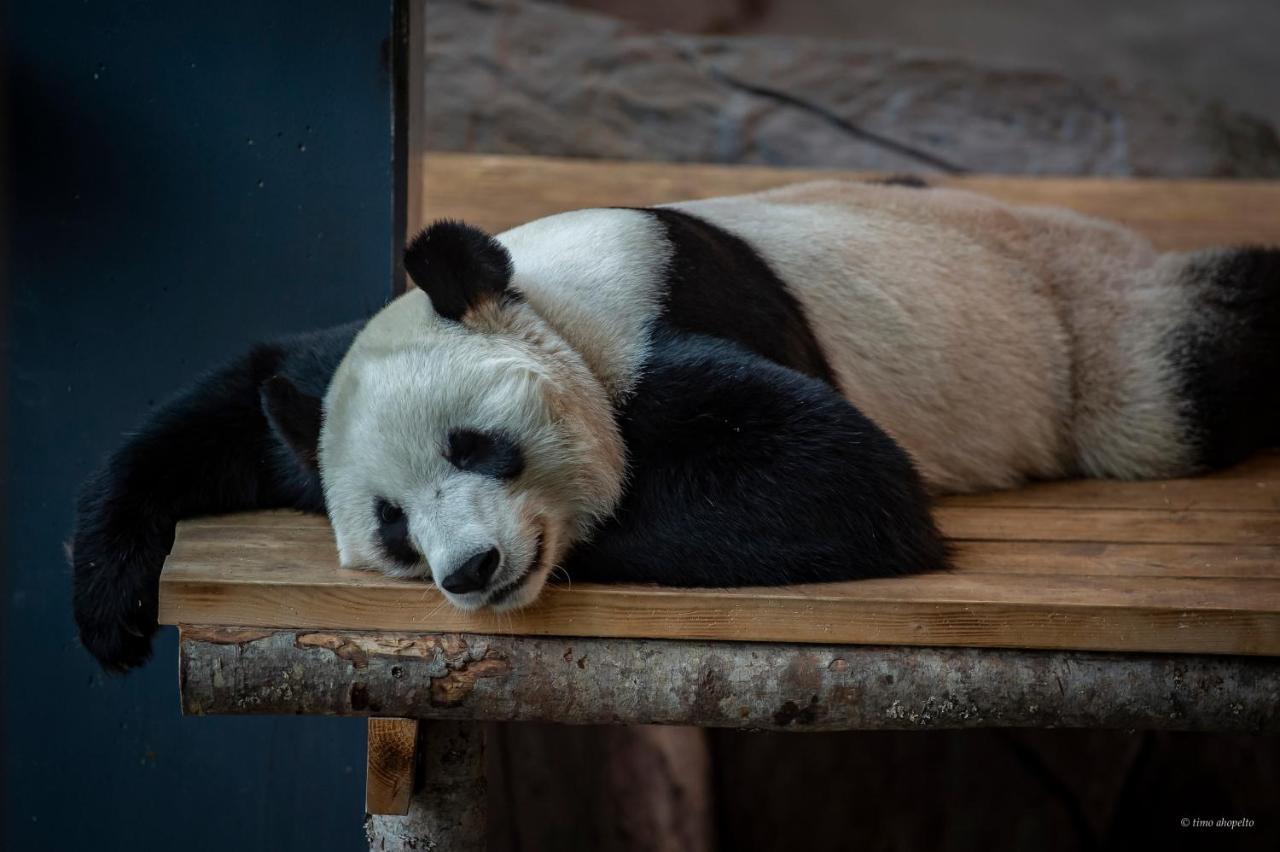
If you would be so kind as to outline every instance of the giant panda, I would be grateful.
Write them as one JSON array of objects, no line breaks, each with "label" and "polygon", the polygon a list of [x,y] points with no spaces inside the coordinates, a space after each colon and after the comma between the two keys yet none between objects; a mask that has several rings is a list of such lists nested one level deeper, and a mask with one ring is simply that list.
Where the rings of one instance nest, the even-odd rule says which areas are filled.
[{"label": "giant panda", "polygon": [[553,569],[590,580],[721,586],[829,581],[942,569],[948,559],[928,506],[936,494],[1007,488],[1028,480],[1067,477],[1159,478],[1224,466],[1280,439],[1280,250],[1255,248],[1165,254],[1119,226],[1061,210],[1017,207],[964,191],[908,185],[832,181],[649,208],[588,209],[546,217],[494,236],[460,222],[438,221],[410,243],[403,262],[414,287],[365,322],[259,345],[166,405],[115,453],[82,489],[73,548],[76,614],[83,644],[108,668],[123,669],[145,661],[155,623],[158,574],[179,519],[199,514],[279,506],[329,514],[342,564],[432,580],[461,608],[526,606],[534,601]]}]

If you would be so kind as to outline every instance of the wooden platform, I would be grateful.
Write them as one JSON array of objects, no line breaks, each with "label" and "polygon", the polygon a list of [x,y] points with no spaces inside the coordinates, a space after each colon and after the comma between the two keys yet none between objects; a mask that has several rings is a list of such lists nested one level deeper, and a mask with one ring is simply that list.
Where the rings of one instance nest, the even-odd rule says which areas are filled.
[{"label": "wooden platform", "polygon": [[[672,201],[751,192],[807,180],[842,178],[858,179],[872,175],[833,170],[687,164],[592,161],[577,159],[456,154],[430,152],[412,163],[407,226],[411,234],[438,217],[456,217],[495,232],[553,213],[590,206],[644,206]],[[1227,244],[1280,244],[1280,181],[1149,180],[1086,178],[1034,178],[978,175],[955,177],[929,175],[930,184],[970,189],[1013,203],[1061,206],[1135,227],[1162,249],[1188,249]]]},{"label": "wooden platform", "polygon": [[291,513],[264,513],[183,522],[161,581],[161,622],[207,625],[573,636],[708,639],[838,644],[849,643],[1259,654],[1280,655],[1280,454],[1268,454],[1236,469],[1204,479],[1149,483],[1082,482],[1044,485],[1019,491],[946,500],[938,512],[944,532],[957,545],[957,569],[945,574],[773,589],[681,590],[634,586],[550,585],[537,606],[515,614],[463,614],[447,604],[433,585],[338,568],[330,529],[324,520]]},{"label": "wooden platform", "polygon": [[[929,576],[776,589],[681,590],[628,586],[552,585],[534,608],[515,614],[462,614],[446,604],[432,585],[337,569],[332,536],[324,520],[286,513],[215,518],[183,523],[161,580],[161,622],[220,626],[720,640],[839,644],[881,644],[1280,655],[1280,454],[1273,453],[1209,478],[1158,483],[1080,482],[1048,484],[1013,492],[946,500],[938,512],[942,527],[957,549],[956,571]],[[444,216],[460,217],[495,231],[553,212],[591,205],[639,205],[748,191],[816,177],[850,176],[828,171],[590,162],[535,158],[430,154],[412,169],[423,189],[410,196],[410,227]],[[939,179],[1013,201],[1062,205],[1130,224],[1165,249],[1280,241],[1280,183],[1127,181],[967,177]]]}]

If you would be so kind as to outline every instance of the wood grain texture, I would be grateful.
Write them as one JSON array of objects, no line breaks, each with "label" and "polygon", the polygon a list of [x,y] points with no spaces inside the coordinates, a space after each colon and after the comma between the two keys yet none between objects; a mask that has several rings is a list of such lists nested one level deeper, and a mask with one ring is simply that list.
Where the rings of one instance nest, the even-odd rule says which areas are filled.
[{"label": "wood grain texture", "polygon": [[[760,589],[685,589],[552,583],[536,605],[518,613],[462,613],[450,607],[433,585],[337,568],[331,530],[323,519],[284,512],[219,517],[182,523],[162,580],[161,621],[172,623],[273,627],[792,642],[1258,654],[1280,655],[1280,510],[1266,508],[1255,496],[1280,484],[1275,455],[1267,455],[1203,480],[1142,483],[1061,482],[1003,494],[940,500],[938,516],[955,549],[955,570],[945,573],[845,583]],[[1194,492],[1201,481],[1213,497],[1200,502]]]},{"label": "wood grain texture", "polygon": [[419,721],[415,719],[374,717],[368,720],[367,739],[366,814],[404,815],[408,813],[414,784],[419,732]]},{"label": "wood grain texture", "polygon": [[1201,511],[1070,508],[982,508],[944,505],[935,512],[944,536],[954,540],[1067,541],[1191,544],[1258,545],[1280,544],[1280,513],[1256,511]]},{"label": "wood grain texture", "polygon": [[1271,452],[1262,454],[1238,466],[1201,477],[1152,482],[1107,480],[1087,480],[1037,483],[1020,489],[951,497],[946,502],[950,507],[1105,509],[1138,509],[1260,511],[1280,511],[1280,453]]},{"label": "wood grain texture", "polygon": [[[834,170],[580,160],[576,159],[427,152],[411,165],[411,175],[417,175],[422,189],[408,218],[415,225],[454,216],[495,232],[556,212],[594,206],[637,206],[755,191],[806,180],[840,178],[862,179],[869,174]],[[1166,250],[1246,243],[1280,243],[1280,182],[1257,181],[1041,178],[979,176],[929,177],[931,184],[971,189],[1014,203],[1061,206],[1131,226]]]}]

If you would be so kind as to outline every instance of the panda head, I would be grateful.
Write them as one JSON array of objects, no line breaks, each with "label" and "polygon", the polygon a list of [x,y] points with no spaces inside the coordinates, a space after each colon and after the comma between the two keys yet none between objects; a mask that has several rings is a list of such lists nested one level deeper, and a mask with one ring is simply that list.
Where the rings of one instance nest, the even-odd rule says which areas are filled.
[{"label": "panda head", "polygon": [[[323,417],[300,415],[299,392],[273,378],[264,391],[264,402],[273,426],[305,460],[308,450],[318,466],[342,566],[373,567],[401,577],[431,577],[453,604],[465,609],[518,607],[536,598],[553,566],[615,508],[621,492],[625,455],[606,392],[577,353],[510,286],[512,262],[502,245],[481,230],[446,220],[429,227],[406,249],[405,268],[416,287],[389,304],[362,329],[336,372],[323,403]],[[317,444],[306,442],[318,430]]]}]

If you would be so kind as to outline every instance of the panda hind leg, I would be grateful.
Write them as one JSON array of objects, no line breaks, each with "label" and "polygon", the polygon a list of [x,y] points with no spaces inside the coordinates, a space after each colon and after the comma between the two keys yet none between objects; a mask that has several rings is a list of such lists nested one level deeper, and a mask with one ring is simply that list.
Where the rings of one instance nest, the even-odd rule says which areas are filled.
[{"label": "panda hind leg", "polygon": [[1280,248],[1243,248],[1202,251],[1189,255],[1180,280],[1193,291],[1188,318],[1174,334],[1172,350],[1197,462],[1199,468],[1217,468],[1236,463],[1262,448],[1280,446]]}]

